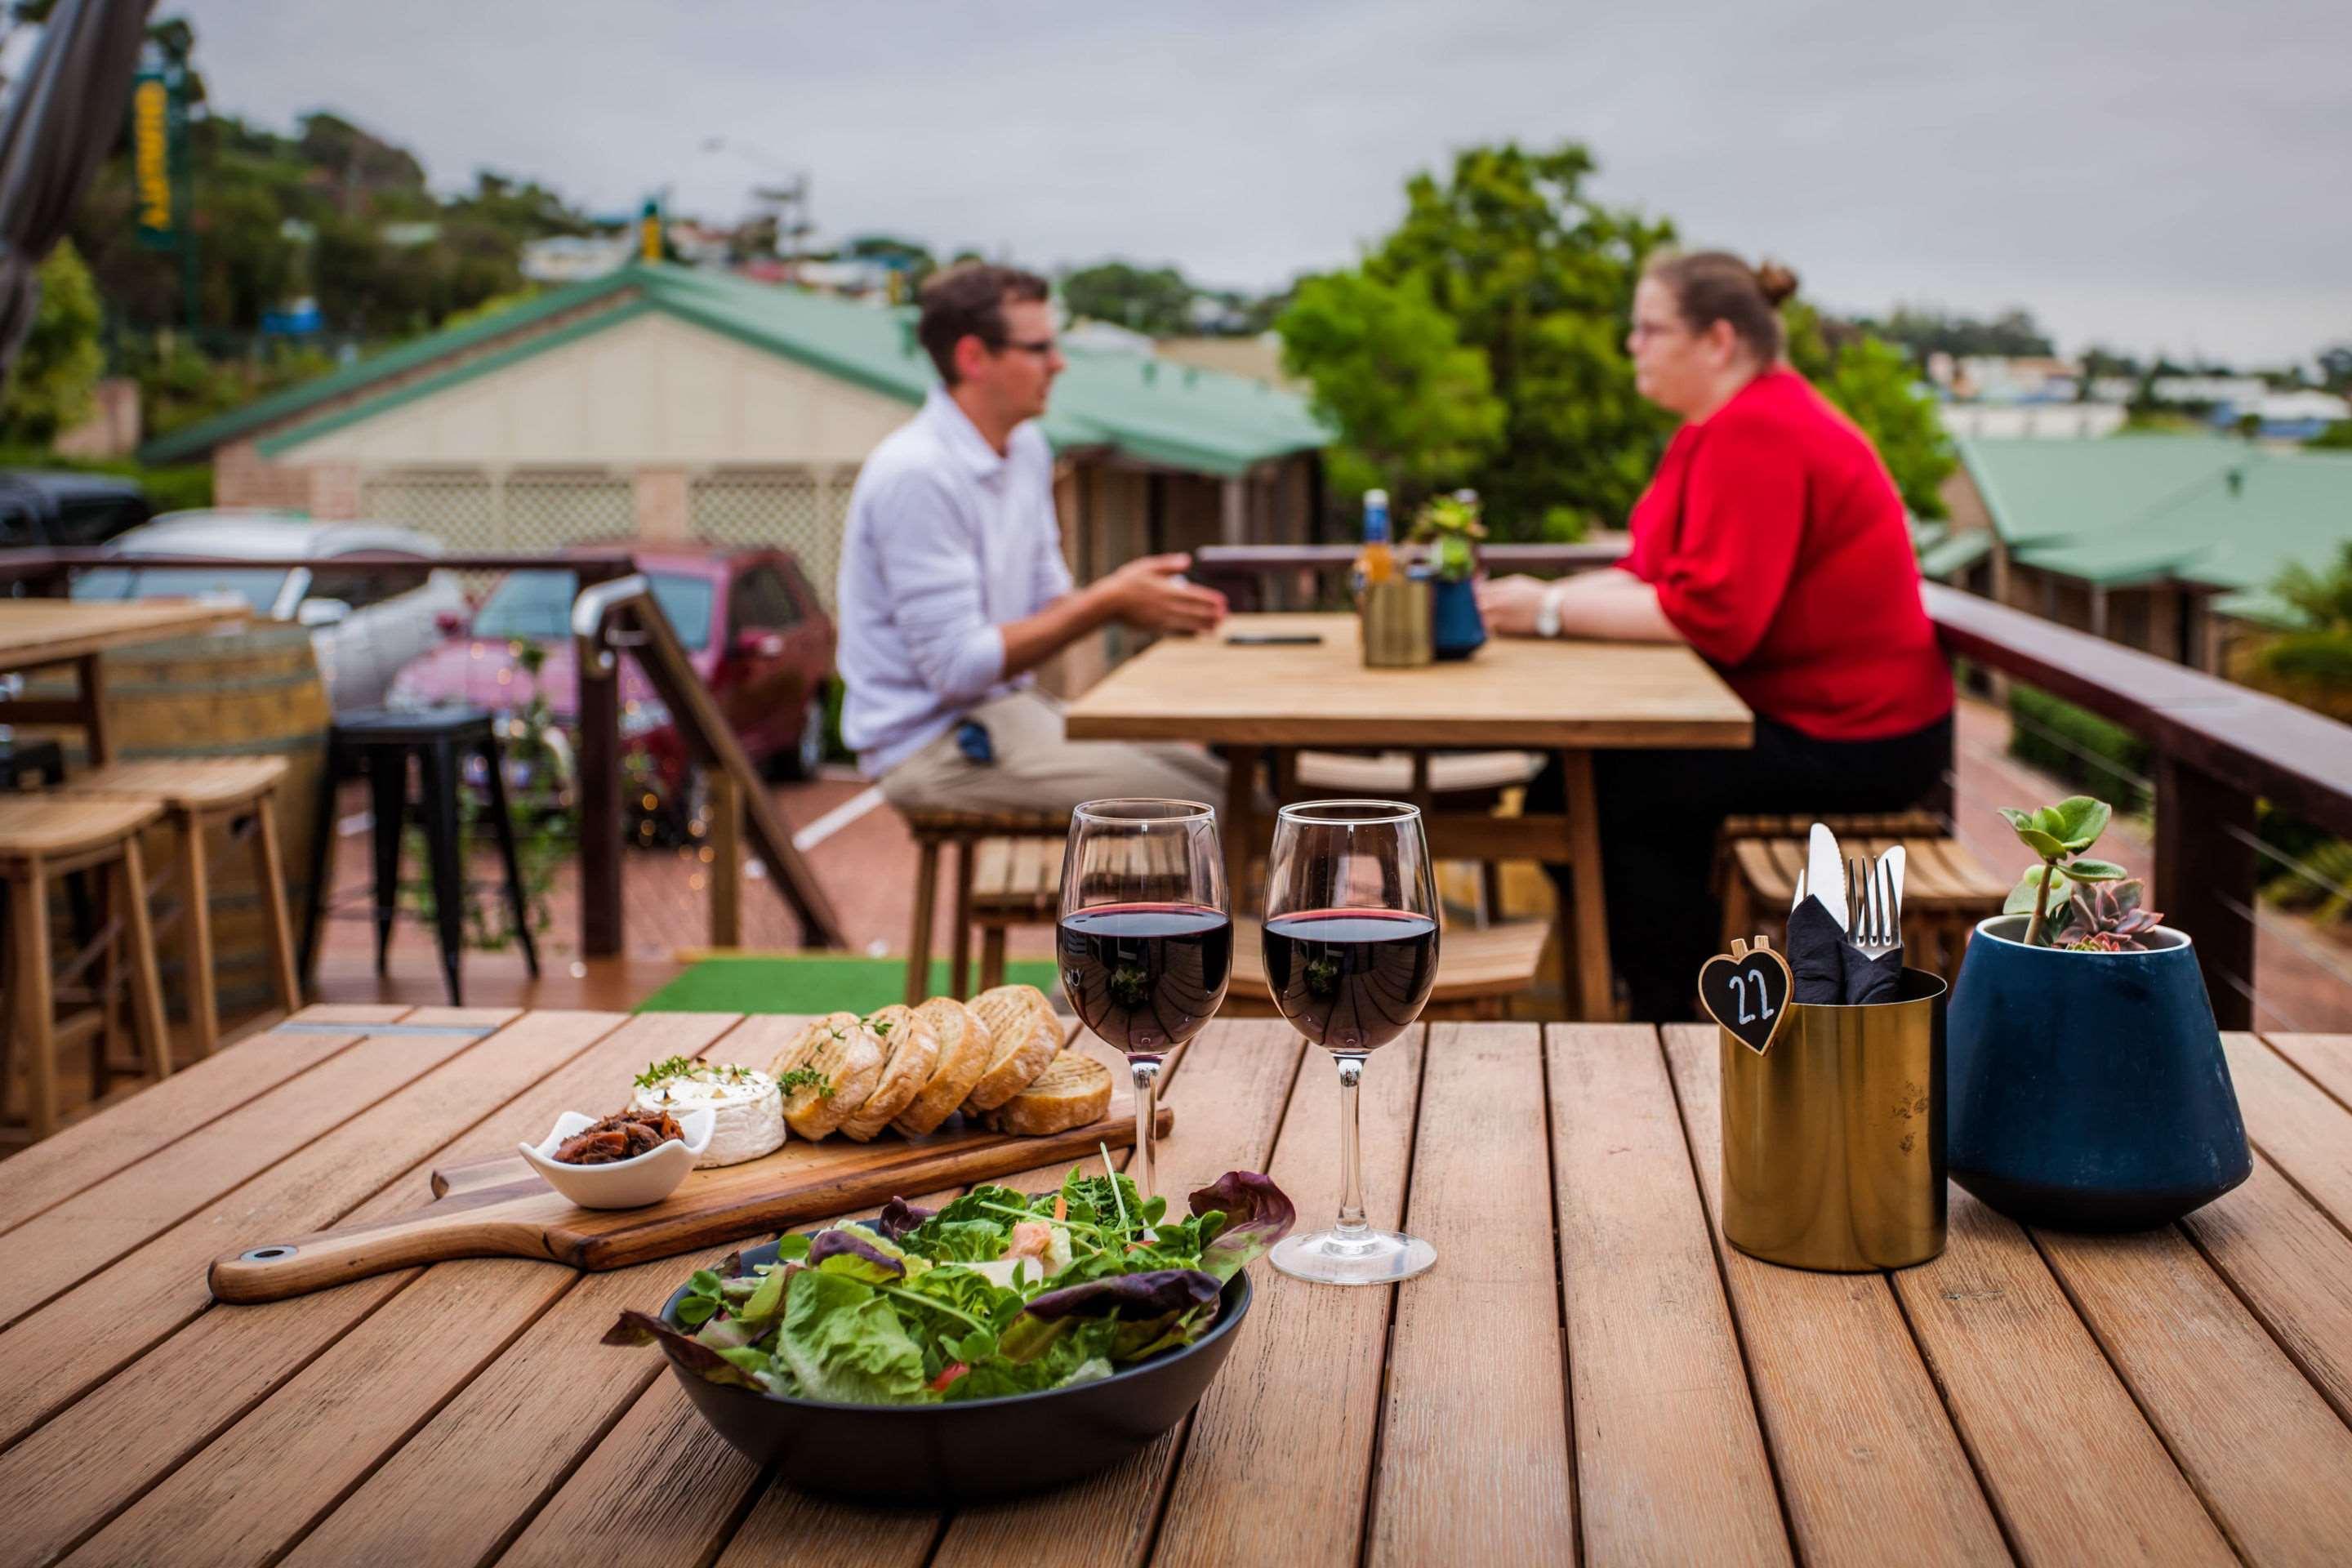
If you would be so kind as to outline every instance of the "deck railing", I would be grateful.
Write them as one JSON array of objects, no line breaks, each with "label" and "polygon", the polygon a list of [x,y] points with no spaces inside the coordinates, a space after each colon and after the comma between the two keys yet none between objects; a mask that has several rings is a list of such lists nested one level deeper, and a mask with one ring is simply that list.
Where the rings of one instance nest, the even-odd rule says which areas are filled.
[{"label": "deck railing", "polygon": [[[2352,727],[2280,700],[1946,586],[1927,584],[1925,603],[1948,653],[2056,695],[2137,734],[2150,747],[2155,846],[2151,900],[2172,925],[2193,933],[2218,1021],[2226,1028],[2254,1026],[2256,937],[2264,927],[2257,893],[2264,859],[2284,863],[2256,834],[2258,801],[2326,833],[2352,839]],[[1343,545],[1278,548],[1212,547],[1197,552],[1192,575],[1227,593],[1237,609],[1270,608],[1315,596],[1307,580],[1320,581],[1327,595],[1358,552]],[[1601,544],[1488,546],[1481,552],[1489,570],[1557,574],[1601,565],[1622,554],[1622,541]],[[2317,965],[2343,984],[2343,961],[2323,952],[2310,955]]]},{"label": "deck railing", "polygon": [[[794,911],[808,947],[839,947],[843,939],[834,911],[793,850],[789,829],[774,814],[763,789],[700,683],[694,681],[676,635],[650,594],[627,588],[638,569],[630,552],[617,550],[558,554],[506,552],[421,557],[373,552],[336,556],[336,569],[365,568],[420,581],[436,570],[487,573],[558,570],[572,573],[590,615],[574,620],[581,673],[578,708],[571,728],[579,777],[579,950],[583,957],[610,956],[625,951],[621,709],[614,660],[622,654],[635,658],[661,694],[690,756],[713,779],[712,946],[732,945],[740,926],[742,832],[745,828],[770,879]],[[63,597],[75,573],[123,562],[102,549],[28,549],[0,553],[0,591]],[[170,565],[223,569],[313,570],[322,563],[308,557],[174,557]]]}]

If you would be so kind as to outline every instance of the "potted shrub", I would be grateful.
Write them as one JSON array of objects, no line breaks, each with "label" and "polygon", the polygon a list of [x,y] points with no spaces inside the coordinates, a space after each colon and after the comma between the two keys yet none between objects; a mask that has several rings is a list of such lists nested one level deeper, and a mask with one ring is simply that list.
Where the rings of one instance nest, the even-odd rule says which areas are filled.
[{"label": "potted shrub", "polygon": [[1429,500],[1417,513],[1410,542],[1427,545],[1433,593],[1432,641],[1434,657],[1439,660],[1466,658],[1487,639],[1476,602],[1473,580],[1477,567],[1475,542],[1486,536],[1476,493],[1466,489]]},{"label": "potted shrub", "polygon": [[2251,1159],[2224,1054],[2190,939],[2144,905],[2144,886],[2120,867],[2087,855],[2111,820],[2106,804],[2083,795],[2032,811],[2002,811],[2034,858],[2000,914],[1978,924],[1953,992],[1948,1016],[1948,1152],[1951,1176],[1989,1205],[2021,1222],[2069,1230],[2131,1230],[2168,1224],[2234,1187],[2251,1173]]}]

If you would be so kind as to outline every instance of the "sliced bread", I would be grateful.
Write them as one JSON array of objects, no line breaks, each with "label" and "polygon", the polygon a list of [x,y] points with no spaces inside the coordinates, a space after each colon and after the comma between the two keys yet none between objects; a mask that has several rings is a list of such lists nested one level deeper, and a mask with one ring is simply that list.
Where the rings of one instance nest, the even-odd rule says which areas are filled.
[{"label": "sliced bread", "polygon": [[793,1132],[804,1138],[822,1139],[861,1109],[879,1082],[887,1054],[885,1045],[855,1013],[838,1012],[815,1021],[778,1057],[772,1073],[782,1082],[792,1073],[804,1068],[820,1076],[820,1081],[801,1084],[784,1093],[783,1116]]},{"label": "sliced bread", "polygon": [[994,1052],[988,1070],[973,1087],[963,1104],[967,1112],[982,1112],[995,1109],[1031,1084],[1045,1068],[1065,1043],[1062,1026],[1043,993],[1029,985],[1004,985],[981,994],[971,1005],[991,1030]]},{"label": "sliced bread", "polygon": [[989,1068],[994,1057],[993,1036],[986,1024],[964,1002],[950,997],[934,997],[915,1009],[916,1017],[934,1037],[938,1046],[937,1062],[930,1078],[892,1123],[903,1135],[928,1135],[958,1109]]},{"label": "sliced bread", "polygon": [[1026,1135],[1045,1135],[1091,1124],[1106,1116],[1112,1097],[1113,1077],[1107,1065],[1087,1051],[1065,1048],[1056,1054],[1045,1070],[1023,1090],[983,1116],[983,1124],[994,1131]]},{"label": "sliced bread", "polygon": [[900,1114],[931,1079],[938,1061],[939,1042],[914,1010],[898,1004],[879,1010],[864,1020],[868,1030],[882,1040],[887,1055],[877,1085],[861,1107],[839,1125],[838,1131],[854,1142],[869,1142]]}]

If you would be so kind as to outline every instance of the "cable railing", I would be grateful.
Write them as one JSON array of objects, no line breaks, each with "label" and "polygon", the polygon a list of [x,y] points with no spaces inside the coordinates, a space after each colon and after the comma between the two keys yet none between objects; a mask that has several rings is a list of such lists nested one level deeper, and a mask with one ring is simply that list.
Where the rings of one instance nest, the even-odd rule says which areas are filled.
[{"label": "cable railing", "polygon": [[[2324,833],[2352,839],[2352,727],[2284,700],[1951,588],[1926,584],[1922,595],[1947,653],[2043,690],[2130,731],[2147,746],[2151,763],[2145,776],[2023,716],[2011,721],[2080,763],[2145,793],[2153,831],[2150,902],[2175,926],[2193,934],[2218,1022],[2229,1028],[2255,1027],[2259,1013],[2284,1028],[2344,1028],[2352,1017],[2352,946],[2340,954],[2312,923],[2262,906],[2263,866],[2278,865],[2341,897],[2344,884],[2265,843],[2258,830],[2262,805]],[[1335,596],[1358,551],[1348,545],[1273,548],[1211,546],[1197,552],[1192,574],[1245,610],[1277,607],[1277,598]],[[1496,545],[1480,552],[1488,571],[1551,574],[1603,565],[1622,554],[1622,540],[1572,546]],[[2257,984],[2258,954],[2272,972]]]}]

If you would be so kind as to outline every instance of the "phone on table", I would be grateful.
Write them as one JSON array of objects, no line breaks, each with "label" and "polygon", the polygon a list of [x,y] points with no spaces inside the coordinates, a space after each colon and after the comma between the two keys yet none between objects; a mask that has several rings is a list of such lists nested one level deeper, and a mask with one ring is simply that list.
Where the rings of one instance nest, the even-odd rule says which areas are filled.
[{"label": "phone on table", "polygon": [[1244,646],[1311,646],[1323,644],[1324,638],[1320,634],[1308,632],[1258,632],[1238,631],[1228,634],[1224,639],[1229,645]]}]

